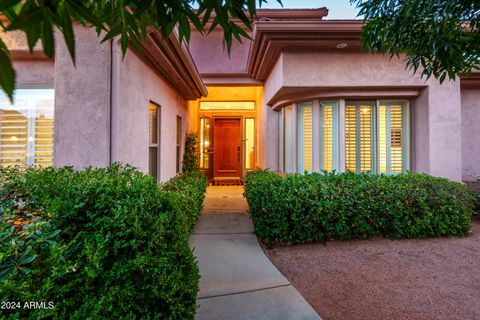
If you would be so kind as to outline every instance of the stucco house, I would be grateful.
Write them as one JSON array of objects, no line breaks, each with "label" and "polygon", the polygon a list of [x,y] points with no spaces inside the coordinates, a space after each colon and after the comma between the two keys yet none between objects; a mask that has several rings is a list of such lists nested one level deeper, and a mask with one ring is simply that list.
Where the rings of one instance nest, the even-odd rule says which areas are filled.
[{"label": "stucco house", "polygon": [[194,31],[189,43],[180,43],[174,35],[165,40],[153,31],[139,50],[132,48],[123,59],[118,42],[114,40],[101,44],[94,30],[76,26],[77,63],[75,68],[61,37],[57,38],[57,52],[54,60],[47,60],[40,49],[29,54],[23,35],[1,35],[12,51],[17,77],[16,103],[12,106],[4,96],[0,96],[0,165],[70,165],[80,168],[91,166],[103,167],[117,161],[133,165],[163,181],[180,171],[186,132],[199,132],[201,167],[214,182],[240,182],[248,170],[260,167],[282,172],[298,172],[327,170],[386,173],[396,173],[405,171],[422,172],[459,181],[471,181],[480,174],[480,74],[471,75],[441,84],[433,78],[426,80],[406,69],[403,60],[361,52],[359,38],[363,22],[353,20],[326,20],[327,8],[313,9],[261,9],[252,32],[252,41],[234,42],[229,56],[223,42],[223,33],[219,29],[206,36]]}]

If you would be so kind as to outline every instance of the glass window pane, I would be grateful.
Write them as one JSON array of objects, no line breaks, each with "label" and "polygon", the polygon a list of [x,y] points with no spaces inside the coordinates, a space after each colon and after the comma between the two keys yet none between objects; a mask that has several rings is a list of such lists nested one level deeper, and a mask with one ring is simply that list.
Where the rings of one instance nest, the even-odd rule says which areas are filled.
[{"label": "glass window pane", "polygon": [[158,154],[159,150],[158,148],[160,136],[160,107],[154,104],[155,103],[150,103],[149,108],[149,174],[158,180],[160,179],[159,174],[159,165]]},{"label": "glass window pane", "polygon": [[381,101],[378,110],[378,149],[379,172],[384,173],[399,173],[405,170],[405,152],[404,148],[405,134],[404,130],[405,124],[405,109],[407,105],[406,102]]},{"label": "glass window pane", "polygon": [[158,112],[158,108],[155,104],[150,104],[149,109],[149,137],[150,145],[154,145],[158,144]]},{"label": "glass window pane", "polygon": [[364,105],[366,104],[360,106],[360,169],[361,172],[370,172],[372,169],[372,110],[373,110],[371,105]]},{"label": "glass window pane", "polygon": [[246,121],[246,131],[245,135],[246,137],[245,148],[246,152],[245,155],[245,159],[246,169],[254,169],[255,167],[255,119],[251,118],[247,118]]},{"label": "glass window pane", "polygon": [[180,172],[181,166],[181,161],[180,156],[181,150],[182,130],[182,118],[179,116],[177,116],[176,131],[176,171],[177,173]]},{"label": "glass window pane", "polygon": [[371,172],[373,167],[372,159],[373,149],[372,138],[373,122],[372,124],[373,110],[373,102],[347,102],[345,111],[346,113],[346,168],[348,171],[361,172]]},{"label": "glass window pane", "polygon": [[346,105],[345,110],[346,126],[345,124],[346,150],[346,170],[356,172],[356,142],[357,138],[356,123],[356,105]]},{"label": "glass window pane", "polygon": [[210,137],[210,118],[201,118],[200,121],[200,145],[201,149],[200,158],[200,168],[203,169],[208,169],[209,167],[209,159]]},{"label": "glass window pane", "polygon": [[324,102],[320,103],[320,151],[320,170],[331,171],[338,168],[338,103],[334,101],[332,102]]},{"label": "glass window pane", "polygon": [[390,105],[390,137],[391,153],[390,157],[391,165],[390,171],[394,173],[399,173],[404,170],[403,165],[404,161],[403,156],[403,138],[404,134],[403,129],[404,124],[403,113],[403,105]]},{"label": "glass window pane", "polygon": [[302,130],[301,134],[302,138],[302,150],[299,151],[303,153],[302,154],[303,163],[299,163],[299,168],[304,169],[301,171],[312,171],[313,162],[312,155],[313,154],[312,149],[312,140],[313,136],[312,123],[313,119],[312,118],[312,106],[310,105],[301,107],[301,111],[302,117],[301,119],[302,123]]},{"label": "glass window pane", "polygon": [[228,102],[222,101],[213,101],[205,102],[207,101],[203,101],[201,102],[200,103],[200,110],[204,110],[208,111],[215,110],[229,111],[248,110],[255,110],[255,102],[251,101],[226,101]]},{"label": "glass window pane", "polygon": [[387,114],[385,105],[380,105],[378,109],[378,164],[378,168],[379,172],[383,173],[387,172]]},{"label": "glass window pane", "polygon": [[292,106],[288,106],[290,107],[285,107],[284,112],[284,164],[285,172],[293,172],[293,141],[294,137],[293,126],[293,115]]},{"label": "glass window pane", "polygon": [[10,166],[14,165],[25,166],[34,166],[38,167],[51,166],[53,163],[53,136],[54,114],[54,89],[19,89],[15,91],[14,104],[11,104],[8,98],[2,93],[0,93],[0,166]]}]

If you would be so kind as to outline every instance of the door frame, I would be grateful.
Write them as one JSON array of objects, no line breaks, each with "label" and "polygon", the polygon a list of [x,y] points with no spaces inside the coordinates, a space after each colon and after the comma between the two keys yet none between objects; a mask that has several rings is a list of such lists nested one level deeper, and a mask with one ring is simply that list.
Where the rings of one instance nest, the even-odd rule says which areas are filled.
[{"label": "door frame", "polygon": [[[244,139],[244,116],[227,115],[225,116],[211,116],[213,126],[212,131],[212,138],[213,143],[212,146],[215,150],[215,136],[216,120],[222,120],[227,119],[239,120],[240,126],[239,125],[240,135],[240,139],[239,143],[240,149],[240,157],[239,170],[240,174],[239,179],[242,180],[244,179],[245,167],[245,161],[244,156],[245,152]],[[215,174],[216,170],[215,165],[216,161],[215,160],[216,155],[214,151],[213,155],[212,168],[212,179],[216,179]]]},{"label": "door frame", "polygon": [[[207,118],[211,120],[212,130],[210,133],[211,138],[210,143],[212,148],[215,142],[213,138],[213,128],[215,119],[222,118],[236,118],[241,119],[241,169],[241,180],[244,181],[246,172],[255,168],[258,160],[258,153],[259,141],[257,136],[258,126],[257,109],[253,110],[233,110],[229,111],[217,110],[200,110],[198,105],[197,114],[197,132],[199,135],[198,146],[198,150],[202,150],[200,143],[200,130],[201,126],[200,123],[202,118]],[[254,119],[254,136],[255,158],[254,168],[247,170],[245,166],[246,141],[245,122],[249,118]],[[211,169],[211,175],[210,180],[213,180],[214,172],[213,164],[214,160],[212,155],[211,167],[206,170],[202,168],[202,171],[208,174]],[[249,102],[252,100],[244,100]]]}]

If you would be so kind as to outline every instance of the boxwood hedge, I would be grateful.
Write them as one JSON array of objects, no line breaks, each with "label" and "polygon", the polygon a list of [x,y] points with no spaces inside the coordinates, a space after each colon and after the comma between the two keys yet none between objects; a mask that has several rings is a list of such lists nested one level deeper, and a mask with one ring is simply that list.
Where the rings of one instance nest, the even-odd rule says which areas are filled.
[{"label": "boxwood hedge", "polygon": [[[197,264],[188,244],[189,236],[202,204],[207,180],[201,175],[179,176],[160,188],[155,180],[128,166],[115,165],[105,169],[87,169],[79,172],[69,168],[19,171],[15,170],[3,171],[0,181],[0,247],[0,301],[25,302],[53,302],[53,308],[32,309],[18,308],[11,310],[2,310],[3,316],[12,318],[53,319],[193,319],[196,309],[196,295],[198,290],[199,274]],[[191,205],[187,213],[184,201]]]},{"label": "boxwood hedge", "polygon": [[469,234],[471,227],[471,219],[473,211],[473,200],[471,195],[462,184],[421,174],[378,175],[347,173],[324,173],[282,175],[264,171],[256,171],[247,175],[245,193],[249,206],[249,211],[254,223],[256,234],[268,244],[291,243],[301,243],[313,241],[325,241],[329,239],[346,239],[382,236],[393,238],[416,238],[442,236],[464,236]]}]

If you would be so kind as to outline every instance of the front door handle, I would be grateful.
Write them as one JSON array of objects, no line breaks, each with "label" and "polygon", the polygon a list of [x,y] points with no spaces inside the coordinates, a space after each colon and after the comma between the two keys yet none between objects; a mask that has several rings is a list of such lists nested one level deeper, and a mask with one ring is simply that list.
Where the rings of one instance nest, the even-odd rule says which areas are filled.
[{"label": "front door handle", "polygon": [[238,146],[237,149],[238,162],[240,162],[240,146]]}]

